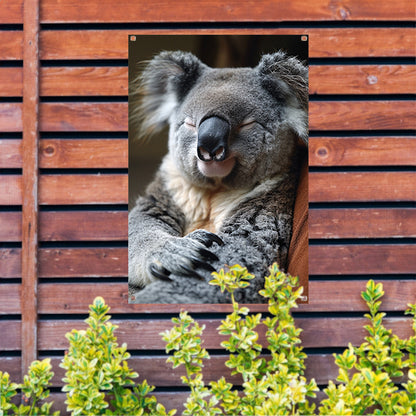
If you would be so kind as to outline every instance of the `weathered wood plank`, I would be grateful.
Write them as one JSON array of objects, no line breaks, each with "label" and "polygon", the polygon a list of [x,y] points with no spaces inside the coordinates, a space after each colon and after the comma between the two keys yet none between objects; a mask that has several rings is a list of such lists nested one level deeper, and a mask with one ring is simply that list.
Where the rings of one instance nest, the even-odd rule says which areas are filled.
[{"label": "weathered wood plank", "polygon": [[21,314],[21,284],[6,284],[8,283],[0,285],[0,304],[1,306],[0,311],[0,315]]},{"label": "weathered wood plank", "polygon": [[26,370],[37,357],[37,295],[38,273],[38,220],[39,204],[38,198],[39,168],[38,158],[39,132],[39,122],[38,118],[39,110],[39,12],[40,0],[32,0],[24,2],[23,11],[24,34],[23,53],[23,126],[22,153],[22,243],[22,288],[21,292],[22,316],[22,375],[26,373]]},{"label": "weathered wood plank", "polygon": [[22,168],[22,141],[19,139],[9,139],[1,140],[0,138],[0,169],[17,168]]},{"label": "weathered wood plank", "polygon": [[1,132],[21,132],[23,127],[22,116],[22,103],[0,103],[0,120]]},{"label": "weathered wood plank", "polygon": [[[139,381],[147,380],[150,385],[155,385],[159,387],[165,387],[180,386],[182,383],[180,377],[185,374],[183,367],[173,369],[171,364],[166,362],[168,355],[154,356],[133,356],[128,360],[128,364],[131,369],[139,373]],[[335,381],[338,375],[338,368],[335,364],[333,354],[310,354],[305,361],[306,370],[304,376],[308,379],[314,378],[318,384],[327,384],[329,379]],[[226,356],[218,356],[212,355],[209,360],[204,361],[203,375],[205,383],[218,380],[223,376],[229,382],[236,386],[242,386],[242,378],[238,375],[231,375],[231,370],[225,366],[225,361],[229,358]],[[10,378],[15,382],[20,382],[20,375],[14,370],[20,363],[20,357],[0,357],[0,368],[10,374]],[[50,357],[54,376],[51,380],[52,387],[63,387],[62,379],[65,375],[65,370],[59,367],[63,357]]]},{"label": "weathered wood plank", "polygon": [[416,93],[416,79],[415,66],[411,65],[316,65],[309,66],[309,94],[399,94]]},{"label": "weathered wood plank", "polygon": [[[415,272],[414,253],[414,244],[362,244],[358,245],[309,245],[309,275],[374,274],[411,274]],[[41,249],[39,257],[39,277],[127,277],[127,248],[83,248],[71,249]],[[15,277],[20,277],[20,259],[21,253],[20,249],[14,248],[12,249],[0,249],[0,277],[6,278]]]},{"label": "weathered wood plank", "polygon": [[[118,96],[127,95],[128,91],[128,67],[43,67],[41,73],[41,79],[40,90],[41,96],[110,96],[114,95]],[[1,72],[0,74],[0,86],[1,84]]]},{"label": "weathered wood plank", "polygon": [[358,130],[381,129],[389,130],[394,129],[414,129],[414,121],[416,117],[416,107],[413,101],[369,101],[313,101],[309,103],[309,130]]},{"label": "weathered wood plank", "polygon": [[[0,333],[8,335],[0,337],[0,351],[17,351],[21,349],[21,321],[17,320],[12,320],[6,319],[8,320],[0,320]],[[18,370],[20,371],[20,367]]]},{"label": "weathered wood plank", "polygon": [[[98,294],[104,298],[106,302],[111,308],[111,313],[132,313],[136,312],[147,313],[155,312],[162,313],[177,313],[184,308],[190,312],[232,312],[232,305],[174,305],[166,304],[150,305],[128,304],[128,288],[126,283],[66,283],[58,284],[46,283],[39,286],[39,312],[45,314],[65,313],[72,314],[85,313],[90,305]],[[309,281],[309,287],[310,299],[308,304],[299,305],[299,310],[303,312],[366,312],[367,308],[360,295],[365,289],[366,281],[335,281]],[[416,281],[400,279],[383,281],[385,294],[382,300],[382,311],[403,311],[407,309],[407,304],[416,302]],[[248,305],[250,311],[267,311],[267,305]],[[67,296],[67,294],[77,292],[77,296]]]},{"label": "weathered wood plank", "polygon": [[[39,277],[79,277],[83,276],[92,277],[120,277],[127,276],[127,250],[124,248],[104,248],[94,249],[84,248],[82,249],[41,249],[39,256]],[[78,290],[74,290],[74,294],[78,292]]]},{"label": "weathered wood plank", "polygon": [[[354,345],[361,345],[367,332],[363,327],[369,322],[364,318],[297,318],[294,323],[303,330],[300,337],[304,348],[335,347],[346,347],[350,341]],[[124,321],[113,319],[113,323],[119,326],[115,333],[120,344],[126,342],[130,350],[164,350],[165,344],[161,338],[160,333],[172,327],[171,321],[154,319],[133,321]],[[86,324],[79,320],[51,320],[39,322],[39,350],[64,350],[68,348],[68,341],[64,335],[74,328],[80,329],[85,328]],[[222,321],[213,319],[200,319],[198,324],[206,326],[203,337],[204,347],[210,349],[221,349],[220,343],[227,338],[218,336],[217,329]],[[412,336],[411,317],[386,318],[382,321],[388,329],[392,329],[399,337],[406,338]],[[259,342],[265,345],[265,331],[266,327],[262,325],[259,329]]]},{"label": "weathered wood plank", "polygon": [[0,97],[21,97],[23,92],[23,73],[22,68],[18,67],[3,67],[5,68],[0,67]]},{"label": "weathered wood plank", "polygon": [[397,208],[393,209],[383,208],[376,208],[372,209],[309,209],[309,238],[313,239],[330,238],[328,239],[347,238],[399,238],[416,237],[416,209],[408,208]]},{"label": "weathered wood plank", "polygon": [[[0,30],[0,60],[23,60],[23,32],[11,30],[12,31],[4,30]],[[5,2],[0,3],[5,5]]]},{"label": "weathered wood plank", "polygon": [[416,180],[416,172],[409,171],[410,172],[322,172],[314,172],[309,174],[309,202],[352,201],[416,201],[416,189],[414,185]]},{"label": "weathered wood plank", "polygon": [[23,0],[9,0],[5,2],[0,2],[0,24],[4,24],[23,23]]},{"label": "weathered wood plank", "polygon": [[47,205],[84,204],[123,204],[127,203],[128,197],[128,180],[127,175],[121,174],[108,174],[100,175],[88,174],[86,175],[43,175],[40,180],[39,194],[40,204]]},{"label": "weathered wood plank", "polygon": [[[416,201],[416,191],[414,185],[416,178],[416,172],[403,172],[310,172],[309,197],[309,202],[385,201]],[[87,174],[77,175],[70,174],[66,175],[43,175],[40,179],[40,204],[47,205],[88,204],[126,204],[128,199],[127,175],[121,174],[109,174],[101,175]],[[21,205],[21,177],[17,175],[4,175],[0,184],[0,205]]]},{"label": "weathered wood plank", "polygon": [[[355,130],[378,129],[413,129],[414,121],[416,115],[414,102],[410,101],[312,101],[309,106],[309,130]],[[127,131],[128,122],[127,117],[127,103],[42,103],[40,113],[40,125],[42,131]]]},{"label": "weathered wood plank", "polygon": [[[383,4],[370,0],[346,0],[342,4],[329,2],[325,0],[314,0],[312,4],[303,0],[293,1],[289,3],[280,1],[271,3],[266,0],[259,0],[254,3],[242,3],[237,0],[229,0],[226,4],[216,0],[187,2],[183,0],[177,0],[173,9],[169,3],[163,2],[153,3],[151,8],[146,2],[130,0],[123,1],[123,7],[119,7],[118,3],[113,0],[90,0],[87,5],[79,1],[65,0],[58,3],[52,0],[44,0],[41,4],[41,23],[73,22],[84,23],[121,22],[193,22],[206,21],[229,22],[235,21],[239,22],[252,21],[265,22],[323,20],[323,21],[344,20],[374,21],[411,20],[414,16],[414,9],[411,0],[398,0],[393,8],[388,4]],[[82,4],[82,13],[79,12]]]},{"label": "weathered wood plank", "polygon": [[396,245],[388,244],[364,245],[334,245],[330,246],[318,245],[313,245],[309,246],[309,275],[316,275],[367,274],[409,274],[415,273],[416,269],[415,262],[415,246],[410,244],[398,244]]},{"label": "weathered wood plank", "polygon": [[128,141],[124,139],[42,139],[40,143],[40,168],[128,168]]},{"label": "weathered wood plank", "polygon": [[41,131],[84,131],[88,132],[93,131],[127,131],[128,117],[127,103],[42,103],[40,110],[40,127]]},{"label": "weathered wood plank", "polygon": [[416,164],[416,137],[311,137],[309,140],[309,165],[312,166],[413,166]]},{"label": "weathered wood plank", "polygon": [[[44,241],[122,241],[127,240],[127,212],[115,211],[107,211],[103,212],[97,211],[48,211],[39,213],[39,240]],[[16,242],[21,241],[21,212],[0,212],[0,241],[5,242]]]},{"label": "weathered wood plank", "polygon": [[[412,28],[307,28],[297,28],[271,29],[203,29],[157,30],[153,29],[145,30],[135,30],[133,34],[142,35],[163,34],[167,35],[200,34],[268,34],[272,35],[305,34],[309,35],[309,56],[313,58],[320,57],[382,57],[386,56],[399,57],[410,57],[414,55],[414,45],[416,38],[416,30]],[[127,43],[129,34],[132,34],[131,30],[50,30],[41,32],[41,58],[46,60],[65,59],[128,59]]]},{"label": "weathered wood plank", "polygon": [[[415,67],[410,65],[310,65],[309,82],[310,94],[405,94],[416,93]],[[128,73],[128,67],[44,67],[41,71],[41,79],[40,90],[42,96],[96,96],[127,95]],[[0,68],[0,85],[5,85],[1,95],[8,96],[19,95],[19,73],[18,68]],[[9,83],[12,78],[14,83]]]}]

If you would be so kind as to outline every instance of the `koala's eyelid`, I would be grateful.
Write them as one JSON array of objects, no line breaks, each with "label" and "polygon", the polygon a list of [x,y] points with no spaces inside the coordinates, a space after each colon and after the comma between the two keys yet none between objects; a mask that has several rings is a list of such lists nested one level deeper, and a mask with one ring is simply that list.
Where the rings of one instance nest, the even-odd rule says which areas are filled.
[{"label": "koala's eyelid", "polygon": [[184,121],[185,124],[192,127],[196,127],[196,125],[194,121],[189,117],[186,117]]},{"label": "koala's eyelid", "polygon": [[250,118],[247,119],[246,119],[238,126],[241,130],[241,128],[250,126],[258,122],[254,119]]}]

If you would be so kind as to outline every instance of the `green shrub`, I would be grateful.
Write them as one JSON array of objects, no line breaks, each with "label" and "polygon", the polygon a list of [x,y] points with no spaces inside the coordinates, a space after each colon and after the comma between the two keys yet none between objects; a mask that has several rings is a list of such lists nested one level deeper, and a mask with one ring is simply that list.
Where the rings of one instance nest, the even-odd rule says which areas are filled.
[{"label": "green shrub", "polygon": [[[260,314],[250,314],[248,308],[239,306],[234,297],[235,290],[246,287],[254,277],[243,268],[237,265],[215,274],[211,283],[231,294],[233,312],[224,319],[218,329],[218,333],[227,337],[221,344],[230,354],[226,364],[232,374],[240,374],[243,382],[242,388],[236,388],[224,378],[206,385],[202,373],[204,360],[209,359],[209,353],[203,348],[201,338],[204,329],[185,312],[172,319],[175,326],[161,334],[166,343],[166,352],[174,352],[168,359],[174,368],[184,365],[186,372],[181,381],[190,388],[183,415],[310,415],[314,414],[329,415],[373,414],[378,415],[416,415],[416,335],[404,341],[383,326],[384,313],[379,312],[384,287],[370,280],[362,296],[369,308],[369,324],[364,327],[369,334],[358,348],[350,344],[343,354],[333,354],[340,373],[335,384],[332,380],[324,391],[325,396],[317,410],[309,398],[314,398],[318,389],[314,380],[307,381],[304,376],[306,354],[302,350],[299,337],[301,329],[296,328],[291,313],[302,293],[302,288],[296,288],[297,279],[280,272],[276,264],[271,267],[261,294],[268,299],[268,315],[264,320]],[[110,322],[109,309],[102,298],[97,297],[90,309],[86,330],[74,330],[66,335],[71,345],[61,364],[66,371],[63,390],[67,393],[67,409],[74,415],[173,415],[175,411],[167,412],[150,393],[154,389],[145,381],[137,386],[133,380],[139,376],[128,367],[127,361],[130,356],[125,345],[119,346],[114,332],[117,327]],[[0,416],[12,414],[25,415],[59,415],[51,412],[52,402],[44,402],[49,396],[48,386],[53,375],[49,359],[32,363],[22,384],[11,383],[7,373],[0,372]],[[260,345],[258,331],[261,325],[266,325],[266,345]],[[21,390],[24,404],[17,406],[10,400]],[[409,313],[413,316],[413,328],[416,332],[416,305],[410,305]],[[407,376],[406,381],[398,387],[397,378]],[[267,348],[267,360],[261,353]]]}]

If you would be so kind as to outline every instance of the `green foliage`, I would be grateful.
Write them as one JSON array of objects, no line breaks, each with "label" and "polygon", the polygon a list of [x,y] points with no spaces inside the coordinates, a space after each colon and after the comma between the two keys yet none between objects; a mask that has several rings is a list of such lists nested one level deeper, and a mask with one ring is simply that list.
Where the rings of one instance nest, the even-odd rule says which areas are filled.
[{"label": "green foliage", "polygon": [[90,313],[86,321],[89,327],[85,330],[73,330],[66,335],[70,344],[69,350],[62,362],[61,367],[67,370],[65,374],[63,391],[67,392],[67,408],[75,416],[83,414],[104,415],[119,415],[123,414],[136,415],[167,415],[163,406],[157,403],[156,398],[147,396],[153,389],[145,381],[136,387],[133,379],[139,376],[127,366],[127,360],[130,356],[125,343],[119,347],[114,332],[117,326],[109,322],[110,317],[108,314],[109,308],[101,297],[97,297],[90,307]]},{"label": "green foliage", "polygon": [[301,295],[302,289],[295,290],[297,279],[280,272],[275,264],[270,269],[270,275],[266,278],[265,289],[260,293],[269,299],[269,311],[272,316],[263,321],[267,328],[266,336],[272,359],[268,360],[261,356],[263,348],[258,342],[259,335],[257,330],[262,321],[261,314],[250,315],[247,307],[240,307],[234,298],[233,292],[237,289],[246,287],[254,276],[249,274],[246,269],[237,265],[213,274],[214,278],[211,283],[219,286],[222,291],[227,290],[231,295],[233,310],[220,325],[218,329],[219,333],[229,338],[220,344],[231,354],[225,365],[231,369],[231,374],[240,374],[243,381],[243,391],[239,392],[232,384],[226,381],[224,377],[206,387],[202,379],[202,359],[209,358],[208,353],[201,346],[201,338],[202,330],[194,320],[184,313],[178,319],[174,319],[174,329],[163,333],[163,338],[167,343],[166,351],[176,350],[169,360],[175,366],[184,365],[188,374],[182,381],[191,388],[190,398],[186,405],[185,415],[212,415],[216,414],[229,415],[262,415],[311,414],[315,407],[309,403],[307,397],[315,397],[316,385],[314,380],[307,382],[303,375],[305,355],[300,347],[299,332],[290,313],[290,309],[297,306],[296,301]]},{"label": "green foliage", "polygon": [[[250,314],[249,309],[238,304],[234,297],[235,290],[246,287],[254,276],[238,265],[214,274],[211,283],[230,293],[233,311],[221,322],[217,332],[227,338],[220,344],[230,353],[226,365],[233,375],[241,375],[242,388],[236,388],[223,377],[206,385],[203,379],[204,360],[209,359],[209,353],[203,348],[201,339],[204,329],[185,312],[173,319],[174,327],[161,334],[166,343],[166,351],[173,354],[167,359],[175,368],[184,365],[187,374],[181,379],[190,389],[183,416],[238,415],[316,415],[315,405],[309,401],[318,389],[314,379],[308,382],[304,376],[306,354],[302,350],[300,338],[301,329],[296,327],[291,313],[302,293],[302,288],[297,288],[297,278],[283,274],[274,263],[270,268],[261,294],[268,300],[268,316],[263,318],[261,314]],[[370,280],[362,296],[369,309],[368,318],[369,324],[365,326],[368,335],[359,347],[350,344],[342,354],[335,354],[335,364],[340,368],[336,383],[330,381],[324,392],[327,397],[319,404],[319,415],[354,415],[363,414],[386,415],[416,415],[416,335],[406,340],[401,339],[383,326],[384,313],[380,312],[381,298],[384,294],[382,285]],[[90,309],[86,330],[74,330],[66,335],[71,345],[61,364],[66,371],[63,390],[67,392],[67,409],[74,415],[174,415],[175,409],[169,412],[150,395],[154,388],[145,381],[138,385],[132,380],[139,376],[126,365],[129,355],[126,344],[119,346],[114,332],[117,327],[110,322],[109,309],[102,298],[97,297]],[[9,374],[0,371],[0,415],[60,415],[51,411],[52,404],[45,401],[49,396],[49,386],[52,375],[50,359],[33,362],[21,385],[9,381]],[[413,329],[416,334],[416,305],[410,305],[407,313],[413,316]],[[10,401],[21,390],[24,404],[17,406]],[[262,346],[259,342],[259,331],[262,327],[268,345]],[[405,379],[398,388],[401,378]]]},{"label": "green foliage", "polygon": [[[376,284],[371,279],[367,284],[366,291],[361,294],[371,313],[364,315],[370,320],[370,324],[365,326],[369,336],[365,337],[366,342],[355,348],[350,344],[343,354],[335,355],[335,362],[339,368],[338,385],[330,382],[328,388],[324,390],[328,398],[322,401],[319,414],[326,415],[351,415],[368,414],[372,412],[376,415],[407,415],[416,414],[416,401],[415,344],[416,336],[412,336],[409,340],[402,340],[384,327],[382,321],[385,314],[378,311],[381,304],[380,298],[384,295],[382,284]],[[410,368],[408,372],[409,383],[402,383],[403,390],[399,390],[393,381],[402,376],[405,368]],[[414,304],[409,312],[413,314],[413,328],[416,329],[415,316],[415,307]],[[405,360],[405,352],[409,353],[409,358]]]},{"label": "green foliage", "polygon": [[[42,361],[34,361],[29,368],[28,374],[24,376],[24,380],[22,384],[10,383],[9,378],[9,374],[0,372],[0,416],[9,414],[49,416],[51,415],[55,416],[59,415],[59,411],[51,413],[51,407],[54,402],[44,402],[38,407],[39,401],[43,401],[49,397],[49,392],[48,388],[50,380],[53,376],[52,368],[50,363],[50,359],[45,359]],[[21,389],[23,397],[24,404],[17,406],[10,402],[12,397],[16,395],[18,389]]]}]

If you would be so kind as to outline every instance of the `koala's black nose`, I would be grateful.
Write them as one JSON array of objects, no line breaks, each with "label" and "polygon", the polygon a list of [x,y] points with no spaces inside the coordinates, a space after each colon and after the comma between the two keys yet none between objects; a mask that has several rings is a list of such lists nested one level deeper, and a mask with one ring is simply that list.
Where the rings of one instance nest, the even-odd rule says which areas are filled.
[{"label": "koala's black nose", "polygon": [[228,155],[228,141],[230,130],[230,124],[225,120],[216,116],[212,116],[202,121],[198,129],[198,146],[197,150],[198,158],[203,161],[223,161]]}]

